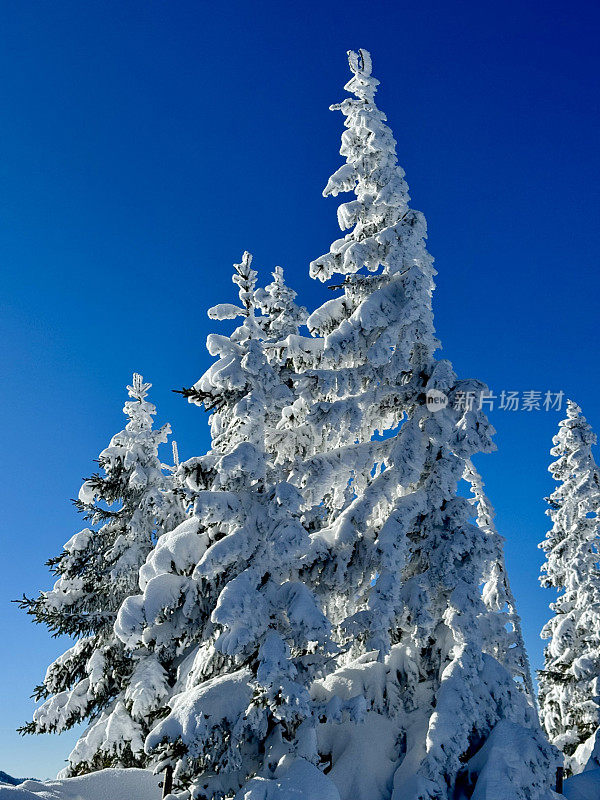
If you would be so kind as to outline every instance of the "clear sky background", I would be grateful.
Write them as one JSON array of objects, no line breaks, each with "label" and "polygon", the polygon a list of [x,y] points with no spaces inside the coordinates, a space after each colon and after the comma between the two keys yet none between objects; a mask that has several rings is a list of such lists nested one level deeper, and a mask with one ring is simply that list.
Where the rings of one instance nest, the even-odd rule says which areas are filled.
[{"label": "clear sky background", "polygon": [[[460,376],[484,379],[494,391],[563,391],[578,402],[600,432],[600,384],[598,360],[600,117],[598,84],[600,7],[594,2],[485,2],[220,2],[172,0],[5,0],[0,5],[0,339],[1,409],[0,768],[16,775],[52,776],[62,765],[76,736],[19,738],[13,730],[32,715],[31,693],[50,661],[66,648],[8,601],[51,585],[45,563],[82,525],[69,502],[94,467],[93,459],[123,425],[124,387],[135,369],[152,382],[159,422],[171,421],[183,458],[203,453],[208,443],[206,416],[170,390],[192,384],[211,363],[205,348],[208,306],[235,299],[230,266],[249,248],[264,278],[279,263],[311,309],[329,293],[308,278],[308,263],[337,239],[336,201],[320,197],[327,178],[338,167],[342,115],[328,112],[328,104],[341,100],[348,75],[346,49],[364,47],[372,51],[375,75],[383,82],[377,99],[393,127],[415,206],[428,216],[430,249],[439,272],[434,303],[438,333]],[[536,585],[541,553],[536,547],[548,528],[543,498],[552,491],[548,453],[561,413],[492,411],[498,452],[478,461],[494,504],[533,665],[541,666],[540,629],[548,614],[549,593]]]}]

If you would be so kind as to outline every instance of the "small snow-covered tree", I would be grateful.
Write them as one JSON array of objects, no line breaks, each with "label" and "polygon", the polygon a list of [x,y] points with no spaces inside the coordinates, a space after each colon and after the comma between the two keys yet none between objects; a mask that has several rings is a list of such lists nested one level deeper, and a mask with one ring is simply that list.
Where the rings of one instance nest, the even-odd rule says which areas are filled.
[{"label": "small snow-covered tree", "polygon": [[523,637],[520,617],[517,611],[515,599],[511,589],[504,556],[504,541],[498,532],[494,522],[495,513],[490,501],[485,493],[483,480],[471,461],[467,459],[464,479],[470,484],[477,516],[476,521],[481,530],[493,540],[494,559],[488,563],[484,577],[483,598],[487,608],[497,613],[489,618],[495,622],[495,629],[491,630],[488,644],[489,652],[509,670],[524,692],[532,706],[536,707],[536,701],[529,660]]},{"label": "small snow-covered tree", "polygon": [[[526,800],[543,796],[551,780],[553,755],[540,730],[535,713],[509,671],[490,652],[507,616],[484,602],[481,589],[498,557],[496,538],[473,522],[472,503],[457,492],[469,458],[492,449],[493,430],[478,405],[468,400],[486,390],[481,382],[459,380],[448,361],[437,360],[431,303],[434,269],[425,245],[426,223],[422,214],[411,209],[404,174],[397,163],[393,136],[374,100],[377,85],[367,51],[349,54],[352,77],[345,89],[356,95],[335,106],[346,117],[341,152],[347,161],[329,180],[324,195],[353,191],[356,197],[338,208],[339,225],[349,232],[311,265],[311,275],[323,281],[340,274],[342,293],[316,310],[306,323],[315,338],[289,336],[286,353],[300,375],[296,380],[298,397],[283,416],[298,457],[290,478],[304,494],[304,523],[311,532],[311,548],[304,560],[306,580],[316,588],[346,655],[338,659],[336,670],[315,687],[315,698],[326,705],[320,752],[329,759],[343,800],[444,800],[458,796],[491,797],[485,787],[494,782],[498,796]],[[366,764],[347,754],[362,751],[354,734],[343,733],[353,745],[344,746],[329,721],[335,714],[336,685],[359,691],[366,700],[368,725],[378,725],[369,737],[396,754],[395,770],[383,786],[364,785]],[[497,765],[524,756],[526,768],[510,771]],[[434,393],[448,404],[429,408],[426,399]]]},{"label": "small snow-covered tree", "polygon": [[55,636],[65,634],[76,639],[76,643],[49,666],[42,684],[35,689],[35,698],[44,701],[34,712],[33,720],[20,730],[24,733],[61,732],[86,719],[91,722],[72,752],[64,775],[78,774],[109,766],[143,765],[146,760],[143,750],[144,738],[169,694],[167,674],[148,651],[128,652],[112,630],[122,600],[138,591],[138,571],[164,531],[179,523],[185,512],[158,457],[158,447],[168,439],[170,425],[153,430],[154,407],[146,398],[150,387],[137,372],[128,388],[129,399],[123,409],[129,420],[124,430],[115,435],[98,458],[101,471],[84,482],[75,505],[91,525],[73,536],[64,546],[59,556],[47,562],[57,578],[53,588],[32,599],[24,597],[20,604],[39,623],[44,623]]},{"label": "small snow-covered tree", "polygon": [[[330,627],[308,587],[297,579],[301,556],[307,551],[310,539],[300,520],[302,498],[275,463],[281,444],[269,445],[283,409],[293,400],[285,369],[267,357],[266,347],[297,328],[303,317],[285,286],[281,271],[275,273],[276,282],[258,294],[250,254],[245,253],[232,278],[239,288],[240,305],[222,304],[208,311],[212,319],[243,319],[230,336],[210,334],[207,345],[217,360],[191,390],[184,391],[189,400],[211,410],[211,450],[204,456],[187,461],[179,469],[195,497],[192,517],[162,539],[141,570],[142,596],[128,598],[120,612],[116,631],[131,647],[140,643],[169,655],[179,662],[178,693],[171,702],[171,713],[154,728],[147,740],[147,751],[157,753],[158,767],[176,761],[175,779],[181,786],[191,786],[195,798],[230,798],[249,777],[269,779],[282,758],[304,759],[303,775],[317,757],[316,734],[308,688],[317,665],[327,651]],[[267,315],[256,315],[258,299]]]},{"label": "small snow-covered tree", "polygon": [[305,325],[308,315],[306,309],[296,304],[297,293],[285,283],[283,268],[276,266],[273,275],[273,281],[264,288],[259,288],[255,294],[255,301],[263,316],[259,321],[266,336],[266,340],[274,343],[283,341],[290,335],[297,335],[300,327]]},{"label": "small snow-covered tree", "polygon": [[569,400],[566,419],[560,423],[551,453],[557,459],[550,465],[550,472],[559,485],[548,498],[549,508],[547,512],[553,524],[541,546],[547,557],[542,567],[541,584],[559,591],[558,598],[550,606],[554,614],[542,629],[542,638],[550,640],[545,649],[545,666],[539,673],[539,698],[542,720],[550,740],[565,754],[569,768],[576,773],[585,766],[584,755],[592,746],[586,744],[596,733],[600,724],[600,481],[592,450],[597,438],[577,405]]}]

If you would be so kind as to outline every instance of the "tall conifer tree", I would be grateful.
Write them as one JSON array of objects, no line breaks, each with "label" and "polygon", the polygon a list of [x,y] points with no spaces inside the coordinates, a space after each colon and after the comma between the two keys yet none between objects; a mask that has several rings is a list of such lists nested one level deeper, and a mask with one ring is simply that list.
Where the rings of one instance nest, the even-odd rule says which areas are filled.
[{"label": "tall conifer tree", "polygon": [[487,566],[483,591],[483,598],[487,608],[500,614],[493,617],[497,623],[497,629],[491,633],[490,651],[511,673],[522,688],[530,704],[535,708],[536,701],[528,655],[525,646],[521,625],[521,620],[516,607],[516,602],[511,589],[504,556],[504,540],[499,534],[494,522],[495,512],[485,492],[483,480],[470,460],[466,464],[464,479],[470,484],[477,516],[476,521],[481,530],[492,539],[495,557]]},{"label": "tall conifer tree", "polygon": [[[150,385],[135,373],[123,411],[129,420],[124,430],[115,435],[99,457],[100,472],[85,481],[75,505],[91,525],[69,539],[59,556],[47,562],[57,578],[53,588],[33,599],[23,598],[21,605],[37,622],[45,624],[54,635],[67,634],[77,642],[48,667],[43,683],[35,689],[35,698],[45,701],[34,712],[33,720],[20,730],[25,733],[61,732],[86,719],[91,723],[71,754],[64,775],[78,774],[108,766],[144,765],[143,740],[169,693],[166,673],[150,654],[141,651],[132,655],[114,634],[113,627],[119,607],[127,596],[137,593],[139,569],[163,532],[180,521],[184,512],[158,457],[158,447],[168,439],[170,425],[153,430],[154,407],[146,398]],[[148,696],[148,687],[154,686],[153,703]]]},{"label": "tall conifer tree", "polygon": [[[312,532],[311,551],[305,559],[305,579],[317,588],[346,655],[338,660],[340,674],[327,677],[317,693],[322,701],[334,702],[335,685],[351,685],[368,697],[367,710],[394,720],[391,728],[375,717],[396,759],[395,773],[379,796],[396,800],[446,800],[458,796],[491,797],[484,788],[494,782],[498,797],[537,798],[545,794],[552,778],[553,751],[545,743],[534,712],[508,670],[493,657],[494,639],[506,621],[501,611],[485,605],[481,588],[498,556],[495,539],[472,521],[472,506],[457,488],[472,455],[491,451],[493,430],[477,404],[468,401],[486,390],[481,382],[459,380],[448,361],[437,359],[431,302],[434,270],[425,246],[426,224],[423,215],[411,208],[403,170],[397,164],[394,138],[374,100],[378,82],[372,75],[370,57],[365,50],[349,54],[352,77],[345,88],[355,96],[331,107],[346,116],[341,151],[347,162],[330,177],[324,195],[353,192],[356,197],[338,207],[339,227],[349,232],[311,265],[311,274],[322,282],[340,274],[342,294],[324,304],[307,319],[314,341],[291,336],[286,353],[302,377],[297,382],[299,397],[287,417],[299,460],[291,476],[305,496],[305,523]],[[367,766],[352,758],[353,780],[338,765],[345,753],[331,727],[320,750],[330,760],[343,800],[376,797],[374,786],[355,790]],[[508,771],[501,765],[506,757],[524,762],[523,770]],[[428,407],[427,397],[446,398],[447,404]]]},{"label": "tall conifer tree", "polygon": [[600,477],[592,452],[596,437],[578,405],[569,400],[566,418],[560,424],[550,453],[556,458],[549,469],[558,485],[548,499],[548,513],[553,525],[541,547],[547,556],[542,569],[541,584],[559,591],[557,600],[551,604],[553,615],[542,630],[542,637],[549,640],[545,650],[545,667],[539,674],[539,697],[542,721],[550,739],[566,756],[567,764],[573,772],[580,772],[594,747],[594,739],[600,723]]},{"label": "tall conifer tree", "polygon": [[[328,653],[329,625],[308,588],[296,576],[310,540],[300,520],[302,496],[286,479],[276,462],[282,442],[276,431],[284,407],[293,400],[285,368],[276,364],[277,341],[300,325],[303,315],[277,269],[274,283],[258,293],[250,253],[245,253],[232,278],[239,288],[239,305],[220,304],[208,312],[216,320],[242,318],[230,336],[211,334],[206,345],[217,360],[193,388],[184,392],[189,400],[211,410],[211,450],[205,455],[182,464],[180,471],[195,497],[193,516],[161,540],[141,571],[142,596],[129,598],[120,611],[117,633],[132,646],[141,643],[179,659],[179,693],[171,703],[171,714],[158,724],[147,739],[148,752],[157,752],[158,767],[174,762],[176,783],[191,788],[196,798],[231,798],[250,776],[271,777],[282,758],[292,759],[302,775],[319,773],[311,763],[318,760],[315,726],[308,689],[317,665]],[[257,314],[259,300],[267,315]]]}]

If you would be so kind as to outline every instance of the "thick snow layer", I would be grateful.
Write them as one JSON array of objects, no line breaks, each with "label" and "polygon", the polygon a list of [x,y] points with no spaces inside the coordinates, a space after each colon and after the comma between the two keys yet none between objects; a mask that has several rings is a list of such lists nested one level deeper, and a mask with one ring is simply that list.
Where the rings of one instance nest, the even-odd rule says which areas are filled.
[{"label": "thick snow layer", "polygon": [[146,744],[147,748],[157,747],[165,736],[172,741],[181,738],[188,743],[198,746],[212,729],[225,721],[232,722],[241,717],[251,701],[250,672],[244,669],[230,674],[226,674],[207,681],[174,697],[171,702],[172,712],[156,726],[149,735]]},{"label": "thick snow layer", "polygon": [[236,800],[340,800],[340,796],[334,784],[316,767],[303,759],[298,759],[291,764],[282,775],[273,779],[259,778],[252,779],[236,796]]},{"label": "thick snow layer", "polygon": [[578,774],[584,771],[595,770],[600,767],[600,737],[597,729],[587,740],[579,745],[570,759],[569,765],[573,773]]},{"label": "thick snow layer", "polygon": [[148,770],[138,769],[107,769],[79,777],[44,782],[32,780],[27,780],[17,786],[0,786],[0,800],[132,800],[132,798],[143,798],[143,800],[159,800],[161,791],[158,785],[160,778]]},{"label": "thick snow layer", "polygon": [[568,800],[599,800],[600,796],[600,769],[594,769],[582,773],[566,780],[564,784],[563,793]]},{"label": "thick snow layer", "polygon": [[[476,778],[476,783],[471,800],[509,800],[524,796],[533,774],[538,751],[530,731],[504,718],[495,726],[484,745],[467,764],[465,771],[467,779],[471,775]],[[549,789],[540,796],[546,800],[552,796]]]},{"label": "thick snow layer", "polygon": [[338,789],[341,798],[361,800],[387,800],[391,794],[394,773],[397,766],[397,745],[400,734],[397,724],[385,716],[374,712],[370,712],[366,714],[363,722],[355,723],[350,721],[319,726],[319,742],[324,751],[330,754],[333,766],[328,776]]}]

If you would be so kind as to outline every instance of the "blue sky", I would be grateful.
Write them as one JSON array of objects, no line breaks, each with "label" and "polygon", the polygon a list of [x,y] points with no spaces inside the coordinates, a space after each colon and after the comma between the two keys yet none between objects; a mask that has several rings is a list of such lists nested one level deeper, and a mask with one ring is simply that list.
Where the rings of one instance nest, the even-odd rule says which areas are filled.
[{"label": "blue sky", "polygon": [[[599,6],[590,2],[334,2],[316,3],[107,0],[103,2],[8,0],[0,5],[0,259],[2,274],[0,325],[2,502],[1,535],[4,572],[0,588],[0,768],[17,775],[51,776],[61,767],[75,736],[20,738],[13,731],[32,714],[31,690],[66,643],[54,640],[8,601],[51,585],[44,564],[81,525],[69,502],[112,434],[121,428],[124,387],[135,369],[151,381],[160,421],[171,421],[183,458],[202,453],[207,443],[206,417],[170,390],[194,382],[211,362],[203,346],[212,325],[204,314],[210,305],[234,299],[230,265],[248,248],[264,277],[278,263],[311,308],[327,293],[308,279],[308,263],[337,238],[336,202],[320,197],[328,176],[337,166],[342,117],[326,109],[344,96],[347,48],[368,47],[382,85],[378,98],[394,130],[415,206],[426,213],[438,274],[434,305],[438,334],[459,375],[483,378],[494,391],[561,390],[578,401],[600,432],[600,382],[597,357],[600,232],[598,46]],[[535,547],[547,529],[543,498],[552,490],[548,452],[560,413],[492,411],[499,451],[478,461],[495,508],[534,666],[540,666],[542,647],[538,637],[550,597],[536,585],[541,553]]]}]

